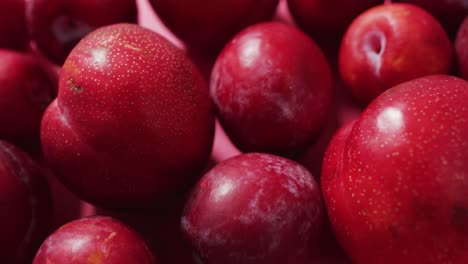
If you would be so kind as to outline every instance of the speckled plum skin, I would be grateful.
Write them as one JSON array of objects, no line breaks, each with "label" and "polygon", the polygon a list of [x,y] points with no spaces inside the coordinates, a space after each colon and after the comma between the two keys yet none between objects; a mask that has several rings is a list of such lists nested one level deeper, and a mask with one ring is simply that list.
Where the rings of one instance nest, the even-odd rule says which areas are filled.
[{"label": "speckled plum skin", "polygon": [[312,176],[305,168],[294,162],[284,158],[267,154],[251,153],[240,155],[221,162],[206,174],[202,178],[193,189],[185,208],[181,221],[182,229],[204,264],[221,263],[293,263],[305,253],[308,245],[317,234],[322,214],[322,206],[319,188]]},{"label": "speckled plum skin", "polygon": [[468,80],[468,15],[464,20],[459,29],[457,35],[455,42],[455,48],[459,71],[460,76],[466,80]]},{"label": "speckled plum skin", "polygon": [[29,41],[28,32],[26,24],[25,11],[25,0],[2,0],[0,3],[0,48],[12,49],[17,50],[24,50],[28,47]]},{"label": "speckled plum skin", "polygon": [[75,45],[87,34],[100,27],[116,23],[137,23],[137,8],[135,0],[101,0],[97,1],[93,0],[27,0],[27,18],[28,26],[31,36],[41,53],[54,62],[61,65]]},{"label": "speckled plum skin", "polygon": [[173,33],[183,40],[189,49],[209,55],[217,54],[228,41],[236,34],[244,28],[250,25],[263,21],[269,20],[273,15],[278,4],[278,0],[203,0],[199,1],[187,0],[150,0],[157,14]]},{"label": "speckled plum skin", "polygon": [[451,68],[453,48],[448,36],[437,20],[424,10],[416,6],[408,4],[385,4],[367,10],[354,20],[344,35],[339,52],[339,69],[341,77],[356,98],[364,103],[368,103],[384,91],[397,84],[431,74],[447,74]]},{"label": "speckled plum skin", "polygon": [[0,141],[0,206],[2,210],[0,214],[0,257],[1,263],[10,264],[30,264],[35,252],[46,235],[49,227],[51,210],[51,203],[49,190],[46,181],[45,174],[35,162],[26,154],[18,148],[4,141]]},{"label": "speckled plum skin", "polygon": [[40,138],[40,126],[42,115],[46,108],[55,96],[55,85],[45,69],[36,58],[30,55],[20,53],[10,50],[0,49],[0,138],[6,140],[22,147],[30,149],[39,146]]},{"label": "speckled plum skin", "polygon": [[163,202],[195,179],[207,163],[213,142],[214,116],[207,86],[201,75],[183,52],[155,33],[136,25],[126,24],[118,24],[98,29],[84,38],[74,49],[64,64],[60,77],[58,98],[47,108],[42,121],[41,135],[44,157],[55,173],[64,184],[81,198],[104,207],[117,207],[121,208],[153,206]]},{"label": "speckled plum skin", "polygon": [[306,32],[312,36],[314,40],[321,42],[328,41],[339,42],[346,29],[355,17],[367,9],[382,3],[381,0],[325,0],[288,0],[287,3],[293,17],[297,24]]},{"label": "speckled plum skin", "polygon": [[428,11],[441,22],[447,32],[452,36],[454,36],[460,24],[463,20],[468,14],[468,2],[465,0],[397,0],[393,2],[404,2],[420,6],[421,7]]},{"label": "speckled plum skin", "polygon": [[158,263],[146,245],[143,239],[134,231],[119,221],[110,217],[96,216],[81,219],[70,222],[61,227],[49,236],[44,242],[38,251],[34,259],[33,264],[57,264],[64,263],[75,264],[88,263],[111,264],[127,264],[131,263],[146,264],[154,264]]},{"label": "speckled plum skin", "polygon": [[362,264],[419,263],[431,264],[450,263],[459,264],[466,263],[468,259],[468,127],[466,101],[468,97],[468,82],[452,76],[433,75],[406,82],[386,91],[369,105],[352,127],[348,127],[338,133],[327,151],[322,178],[322,189],[330,219],[339,240],[354,262]]},{"label": "speckled plum skin", "polygon": [[323,54],[313,40],[294,27],[278,22],[270,22],[255,25],[246,29],[238,34],[223,50],[217,59],[211,75],[210,94],[216,106],[219,119],[226,132],[236,146],[244,152],[265,152],[279,155],[292,156],[299,152],[315,140],[325,122],[327,111],[330,107],[332,92],[332,78],[329,66]]}]

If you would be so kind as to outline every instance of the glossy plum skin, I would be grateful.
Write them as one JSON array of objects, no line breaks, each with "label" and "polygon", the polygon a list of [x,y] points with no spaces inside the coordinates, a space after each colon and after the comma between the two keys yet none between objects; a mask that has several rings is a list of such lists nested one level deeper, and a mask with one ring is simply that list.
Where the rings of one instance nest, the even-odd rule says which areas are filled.
[{"label": "glossy plum skin", "polygon": [[25,11],[25,0],[2,0],[0,3],[0,48],[10,49],[17,50],[26,50],[28,46],[29,42],[28,32],[26,24]]},{"label": "glossy plum skin", "polygon": [[295,21],[299,27],[312,36],[314,40],[321,42],[326,41],[332,41],[339,42],[346,29],[355,17],[356,17],[367,9],[382,3],[382,0],[361,0],[357,1],[353,0],[288,0],[287,2],[290,11]]},{"label": "glossy plum skin", "polygon": [[40,138],[40,126],[42,115],[48,105],[55,96],[55,86],[54,82],[45,69],[35,57],[10,50],[0,49],[0,138],[8,141],[25,148],[31,149],[39,146]]},{"label": "glossy plum skin", "polygon": [[44,157],[54,172],[65,185],[82,199],[104,207],[117,207],[121,208],[154,206],[164,201],[195,179],[207,163],[213,142],[214,116],[207,85],[195,67],[181,51],[157,34],[136,25],[126,24],[117,24],[98,29],[83,39],[70,54],[61,71],[58,98],[47,108],[42,122],[41,135]]},{"label": "glossy plum skin", "polygon": [[217,54],[228,41],[236,34],[244,28],[248,26],[262,21],[266,21],[272,18],[278,4],[278,0],[203,0],[199,1],[187,0],[150,0],[151,4],[158,15],[171,31],[183,41],[189,50],[193,50],[210,55]]},{"label": "glossy plum skin", "polygon": [[385,4],[370,9],[363,13],[353,21],[344,35],[339,52],[339,69],[341,77],[356,98],[366,104],[390,87],[409,80],[431,74],[445,74],[449,72],[451,66],[453,49],[450,40],[441,25],[426,11],[416,6],[407,4]]},{"label": "glossy plum skin", "polygon": [[455,51],[456,53],[460,76],[466,80],[468,80],[468,15],[467,18],[465,18],[463,22],[460,26],[455,42]]},{"label": "glossy plum skin", "polygon": [[468,129],[466,101],[468,97],[468,82],[452,76],[436,75],[425,77],[401,84],[385,92],[370,104],[351,129],[347,129],[332,142],[325,158],[322,179],[323,193],[330,219],[339,240],[355,263],[429,263],[466,263],[468,256],[468,192]]},{"label": "glossy plum skin", "polygon": [[202,178],[193,189],[185,208],[181,221],[182,229],[194,248],[205,264],[218,263],[297,263],[296,259],[306,252],[307,246],[317,234],[322,214],[321,200],[319,188],[312,176],[304,167],[287,159],[267,154],[250,153],[240,155],[221,162],[206,174]]},{"label": "glossy plum skin", "polygon": [[102,0],[98,1],[92,0],[29,0],[27,3],[28,10],[27,15],[28,26],[31,36],[41,53],[57,64],[62,65],[67,56],[75,45],[87,34],[96,29],[103,26],[118,23],[137,23],[137,8],[135,0],[121,0],[117,1],[109,0]]},{"label": "glossy plum skin", "polygon": [[30,263],[35,253],[41,242],[45,237],[49,227],[51,210],[51,203],[49,190],[46,181],[45,174],[35,162],[21,150],[13,145],[4,141],[0,141],[0,203],[2,210],[0,214],[0,231],[2,235],[0,237],[0,259],[2,263],[9,264],[22,264]]},{"label": "glossy plum skin", "polygon": [[330,106],[332,93],[332,78],[330,69],[325,57],[316,44],[307,36],[294,27],[278,22],[269,22],[252,26],[239,33],[223,50],[217,59],[211,75],[210,93],[217,109],[219,119],[226,132],[233,142],[243,152],[263,152],[281,155],[292,156],[308,146],[317,136],[324,125],[327,112]]},{"label": "glossy plum skin", "polygon": [[81,219],[70,222],[61,227],[49,236],[44,242],[38,251],[34,259],[33,264],[50,264],[67,263],[71,264],[88,263],[113,264],[127,264],[131,263],[148,264],[157,264],[156,260],[142,238],[134,231],[119,221],[109,217],[95,216]]},{"label": "glossy plum skin", "polygon": [[397,0],[393,2],[404,2],[420,6],[431,13],[444,27],[447,32],[452,36],[454,36],[461,22],[463,21],[464,17],[468,15],[468,5],[466,0]]}]

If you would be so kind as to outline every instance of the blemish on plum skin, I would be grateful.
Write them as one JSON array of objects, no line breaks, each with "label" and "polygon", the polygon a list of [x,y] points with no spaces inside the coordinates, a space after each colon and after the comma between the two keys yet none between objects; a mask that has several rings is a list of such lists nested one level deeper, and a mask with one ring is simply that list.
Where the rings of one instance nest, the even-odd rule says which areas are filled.
[{"label": "blemish on plum skin", "polygon": [[106,243],[118,234],[116,232],[112,232],[105,240],[104,243]]},{"label": "blemish on plum skin", "polygon": [[97,264],[102,263],[102,258],[103,256],[101,252],[99,251],[93,251],[95,252],[91,253],[87,259],[88,264]]},{"label": "blemish on plum skin", "polygon": [[138,52],[142,50],[141,49],[132,45],[128,44],[125,44],[124,47],[125,48],[133,50]]},{"label": "blemish on plum skin", "polygon": [[71,78],[69,78],[66,83],[67,83],[68,87],[69,86],[71,91],[75,93],[79,93],[82,92],[83,88],[84,87],[75,84]]}]

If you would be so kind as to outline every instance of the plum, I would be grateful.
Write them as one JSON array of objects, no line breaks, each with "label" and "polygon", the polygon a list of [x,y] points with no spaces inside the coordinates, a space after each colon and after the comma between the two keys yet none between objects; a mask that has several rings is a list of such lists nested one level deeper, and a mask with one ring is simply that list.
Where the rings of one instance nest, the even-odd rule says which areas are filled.
[{"label": "plum", "polygon": [[236,34],[244,28],[248,26],[259,22],[268,20],[272,18],[278,4],[278,0],[203,0],[199,1],[187,0],[149,0],[156,12],[161,19],[174,34],[184,41],[188,49],[207,54],[217,54],[228,41]]},{"label": "plum", "polygon": [[0,48],[6,49],[10,49],[22,51],[27,49],[29,44],[29,37],[26,23],[25,6],[25,0],[0,0]]},{"label": "plum", "polygon": [[397,0],[394,2],[404,2],[409,3],[420,6],[432,14],[436,18],[441,22],[447,32],[451,36],[455,36],[457,30],[460,24],[463,20],[468,14],[468,2],[465,0]]},{"label": "plum", "polygon": [[337,134],[330,145],[324,160],[322,186],[324,198],[333,228],[341,244],[355,263],[390,263],[450,263],[459,264],[466,263],[468,259],[468,125],[467,118],[468,82],[452,76],[432,75],[406,82],[389,89],[372,102],[360,116],[354,125],[350,124]]},{"label": "plum", "polygon": [[450,39],[438,21],[422,8],[409,4],[397,3],[399,4],[384,4],[369,9],[356,18],[349,27],[344,36],[339,50],[339,69],[342,79],[357,99],[366,104],[386,90],[397,84],[420,77],[433,74],[448,74],[452,63],[453,48]]},{"label": "plum", "polygon": [[216,61],[211,77],[210,89],[211,97],[215,104],[220,122],[228,135],[236,146],[243,152],[262,152],[285,156],[293,156],[309,145],[316,139],[326,120],[327,112],[330,108],[332,93],[332,75],[326,59],[314,41],[294,27],[278,22],[270,22],[257,24],[246,29],[239,33],[223,50]]},{"label": "plum", "polygon": [[23,264],[30,263],[35,252],[48,231],[50,222],[49,216],[52,208],[49,190],[44,171],[30,157],[17,147],[4,141],[0,141],[0,205],[2,210],[0,216],[0,262],[8,264]]},{"label": "plum", "polygon": [[221,263],[296,263],[307,255],[311,241],[316,238],[321,224],[322,206],[319,188],[312,175],[302,166],[285,158],[268,154],[256,153],[249,153],[236,156],[220,163],[204,175],[193,189],[182,215],[181,223],[183,232],[204,264]]},{"label": "plum", "polygon": [[39,147],[40,139],[40,125],[42,116],[46,108],[56,95],[54,79],[42,65],[40,61],[31,55],[21,53],[10,50],[0,49],[0,90],[0,138],[13,143],[26,149],[31,150]]},{"label": "plum", "polygon": [[41,130],[41,138],[44,156],[54,173],[65,185],[82,199],[103,207],[146,207],[161,203],[195,180],[208,161],[213,143],[214,115],[206,82],[185,54],[156,33],[133,24],[117,24],[100,28],[87,36],[75,47],[64,64],[60,77],[58,98],[49,106],[44,115]]},{"label": "plum", "polygon": [[304,0],[287,0],[288,6],[294,19],[301,28],[306,32],[311,35],[314,39],[320,43],[330,43],[332,44],[340,41],[345,31],[353,19],[370,7],[380,4],[382,0]]},{"label": "plum", "polygon": [[49,236],[43,243],[39,249],[33,261],[33,264],[69,263],[70,264],[89,263],[112,264],[127,264],[131,263],[146,264],[154,264],[158,263],[140,235],[124,224],[117,220],[110,217],[96,216],[75,220],[64,225]]},{"label": "plum", "polygon": [[466,80],[468,80],[468,15],[464,20],[462,24],[460,26],[455,42],[455,48],[457,59],[460,75],[460,76]]}]

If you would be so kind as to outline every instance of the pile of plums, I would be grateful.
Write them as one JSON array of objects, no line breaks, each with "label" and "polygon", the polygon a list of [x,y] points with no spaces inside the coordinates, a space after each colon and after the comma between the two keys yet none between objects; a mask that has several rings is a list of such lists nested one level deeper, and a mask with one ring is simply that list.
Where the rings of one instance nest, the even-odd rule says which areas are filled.
[{"label": "pile of plums", "polygon": [[0,263],[11,264],[170,264],[352,264],[468,264],[468,5],[466,0],[155,0],[1,0],[0,9]]}]

